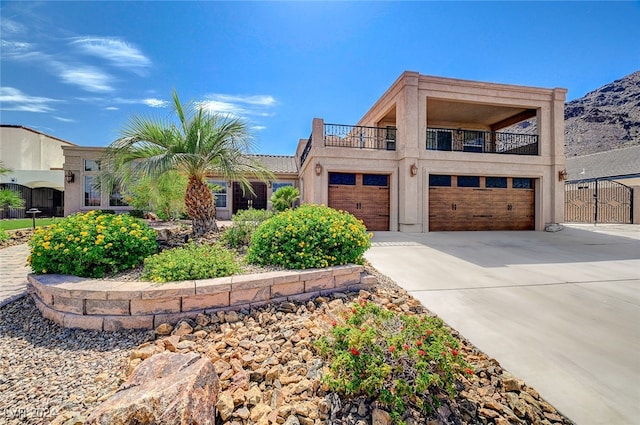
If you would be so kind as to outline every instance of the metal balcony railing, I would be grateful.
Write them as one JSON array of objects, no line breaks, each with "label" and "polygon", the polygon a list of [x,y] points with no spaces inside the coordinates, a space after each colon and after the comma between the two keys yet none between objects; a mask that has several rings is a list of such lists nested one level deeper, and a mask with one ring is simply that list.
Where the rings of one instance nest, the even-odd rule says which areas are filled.
[{"label": "metal balcony railing", "polygon": [[301,155],[300,160],[300,165],[301,167],[304,163],[311,149],[312,145],[312,134],[311,134],[308,139],[307,143]]},{"label": "metal balcony railing", "polygon": [[500,132],[454,129],[432,128],[427,128],[426,141],[426,150],[453,151],[480,153],[491,153],[525,155],[539,155],[538,139],[538,135]]},{"label": "metal balcony railing", "polygon": [[333,124],[324,124],[324,143],[325,147],[338,147],[368,149],[387,150],[396,151],[396,137],[397,129],[394,127],[376,127],[356,126]]}]

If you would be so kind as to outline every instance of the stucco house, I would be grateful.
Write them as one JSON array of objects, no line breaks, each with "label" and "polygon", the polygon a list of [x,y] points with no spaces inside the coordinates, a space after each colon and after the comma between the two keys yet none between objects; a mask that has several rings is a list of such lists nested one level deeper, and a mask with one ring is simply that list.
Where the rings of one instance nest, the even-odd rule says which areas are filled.
[{"label": "stucco house", "polygon": [[[564,104],[567,90],[559,88],[550,89],[469,81],[421,75],[415,72],[404,72],[354,126],[329,124],[318,118],[313,120],[311,136],[299,142],[296,154],[303,202],[321,203],[351,212],[362,219],[369,229],[414,232],[446,230],[543,230],[549,224],[562,222],[564,217],[563,193],[566,176],[564,150]],[[527,120],[535,124],[525,129],[516,125]]]},{"label": "stucco house", "polygon": [[[301,202],[323,204],[350,212],[362,219],[370,230],[421,232],[445,230],[543,230],[549,224],[562,222],[564,217],[564,182],[566,178],[564,150],[564,105],[566,90],[559,88],[549,89],[470,81],[421,75],[415,72],[404,72],[356,124],[330,124],[319,118],[313,119],[310,138],[300,140],[294,156],[256,155],[277,177],[271,182],[252,181],[255,195],[243,194],[239,184],[211,176],[210,180],[224,189],[216,194],[219,219],[227,219],[240,208],[269,208],[270,195],[281,185],[292,185],[301,189]],[[65,171],[75,176],[74,181],[65,184],[65,214],[94,208],[128,210],[118,193],[92,193],[91,183],[102,148],[64,147]]]},{"label": "stucco house", "polygon": [[0,177],[0,187],[18,191],[25,200],[25,208],[17,209],[11,209],[9,215],[12,219],[24,217],[24,211],[31,208],[37,208],[41,211],[43,216],[62,216],[63,212],[64,198],[63,194],[65,179],[63,168],[64,159],[62,147],[76,146],[72,143],[40,132],[24,126],[1,124],[0,129],[0,159],[5,167],[12,171]]},{"label": "stucco house", "polygon": [[[64,212],[65,216],[77,212],[95,209],[106,209],[118,212],[131,211],[130,207],[117,188],[110,190],[96,190],[94,185],[96,177],[100,169],[100,160],[105,148],[97,147],[68,146],[63,148],[65,160],[64,165],[64,172],[75,177],[65,183],[65,205]],[[265,182],[250,179],[254,193],[243,191],[241,185],[237,182],[227,181],[216,175],[209,176],[208,181],[221,189],[215,193],[218,219],[229,220],[233,214],[240,210],[249,208],[264,209],[270,208],[270,197],[279,187],[287,185],[298,187],[298,176],[296,164],[293,156],[260,155],[252,155],[276,176],[273,181]]]}]

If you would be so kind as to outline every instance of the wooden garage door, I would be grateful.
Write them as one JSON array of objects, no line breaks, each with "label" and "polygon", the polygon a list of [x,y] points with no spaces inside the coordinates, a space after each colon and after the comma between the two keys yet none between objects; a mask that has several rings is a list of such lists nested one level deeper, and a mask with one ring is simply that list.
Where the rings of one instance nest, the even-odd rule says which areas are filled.
[{"label": "wooden garage door", "polygon": [[390,206],[389,187],[389,176],[376,174],[337,173],[329,172],[328,205],[333,208],[349,212],[363,221],[368,230],[389,230],[389,210]]},{"label": "wooden garage door", "polygon": [[534,230],[535,226],[535,194],[534,179],[510,177],[450,176],[442,175],[431,175],[429,179],[429,231],[496,230]]}]

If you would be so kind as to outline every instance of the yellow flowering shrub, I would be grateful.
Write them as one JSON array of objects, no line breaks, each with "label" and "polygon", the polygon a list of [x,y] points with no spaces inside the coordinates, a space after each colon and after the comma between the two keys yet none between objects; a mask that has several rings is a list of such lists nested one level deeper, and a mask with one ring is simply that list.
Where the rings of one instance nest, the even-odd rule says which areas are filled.
[{"label": "yellow flowering shrub", "polygon": [[346,212],[333,209],[322,205],[305,204],[294,210],[287,210],[271,218],[259,226],[253,234],[247,255],[247,260],[252,263],[277,265],[290,269],[320,268],[351,263],[361,264],[363,254],[370,246],[370,236],[361,220]]},{"label": "yellow flowering shrub", "polygon": [[52,273],[73,275],[85,277],[100,277],[135,267],[143,263],[144,259],[157,251],[156,232],[145,223],[128,215],[105,214],[99,211],[92,211],[85,213],[78,213],[56,221],[46,228],[37,227],[29,243],[32,250],[28,260],[34,274]]}]

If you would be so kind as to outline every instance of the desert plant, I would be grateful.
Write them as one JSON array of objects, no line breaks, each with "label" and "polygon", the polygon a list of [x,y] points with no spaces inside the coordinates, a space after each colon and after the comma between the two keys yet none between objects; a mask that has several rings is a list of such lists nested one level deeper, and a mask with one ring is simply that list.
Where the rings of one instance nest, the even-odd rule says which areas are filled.
[{"label": "desert plant", "polygon": [[37,227],[29,243],[31,254],[28,260],[33,272],[39,274],[52,273],[67,274],[86,277],[101,277],[140,265],[146,257],[157,251],[156,234],[146,223],[127,215],[104,214],[98,211],[92,211],[85,213],[78,213],[56,221],[45,228]]},{"label": "desert plant", "polygon": [[121,131],[121,136],[108,147],[102,160],[105,165],[102,180],[115,180],[122,187],[126,187],[128,182],[136,180],[143,176],[154,178],[172,170],[178,171],[187,178],[187,185],[184,199],[188,216],[193,220],[193,234],[200,235],[217,228],[215,220],[216,210],[213,195],[205,180],[208,174],[217,174],[226,180],[238,181],[249,191],[254,190],[246,177],[250,175],[266,180],[273,178],[273,174],[256,160],[247,155],[251,148],[251,137],[246,123],[238,118],[208,113],[203,106],[196,106],[192,114],[187,116],[176,92],[173,91],[173,109],[178,119],[178,123],[170,123],[142,117],[133,117],[128,126]]},{"label": "desert plant", "polygon": [[370,246],[370,237],[363,223],[351,214],[324,206],[311,204],[305,204],[296,209],[285,211],[266,221],[255,230],[248,251],[247,260],[252,263],[278,265],[288,269],[300,269],[324,267],[350,263],[361,263],[363,254]]},{"label": "desert plant", "polygon": [[410,405],[428,414],[439,405],[438,396],[445,394],[452,397],[455,393],[455,385],[459,375],[473,373],[459,352],[459,344],[439,318],[425,315],[398,314],[364,299],[360,299],[348,309],[344,310],[339,320],[334,321],[330,334],[323,336],[316,341],[316,346],[322,355],[330,362],[329,372],[322,378],[330,389],[344,396],[366,395],[376,399],[388,408],[395,423],[400,423],[402,415]]},{"label": "desert plant", "polygon": [[164,282],[197,279],[203,279],[227,276],[240,272],[240,268],[235,259],[233,253],[219,244],[198,246],[192,243],[183,247],[167,250],[149,257],[145,259],[142,279],[158,282]]},{"label": "desert plant", "polygon": [[147,176],[143,177],[138,180],[127,185],[122,191],[127,203],[132,207],[138,210],[156,212],[161,219],[169,220],[176,219],[186,212],[185,201],[184,202],[187,185],[187,178],[175,171],[169,171],[155,178]]},{"label": "desert plant", "polygon": [[249,245],[253,234],[259,225],[274,215],[271,211],[255,209],[250,208],[250,209],[238,211],[232,218],[233,223],[231,227],[227,228],[222,235],[222,241],[229,246],[233,248],[237,248]]},{"label": "desert plant", "polygon": [[291,186],[284,186],[275,191],[271,197],[272,206],[274,210],[281,212],[292,207],[299,198],[300,194],[298,189]]}]

